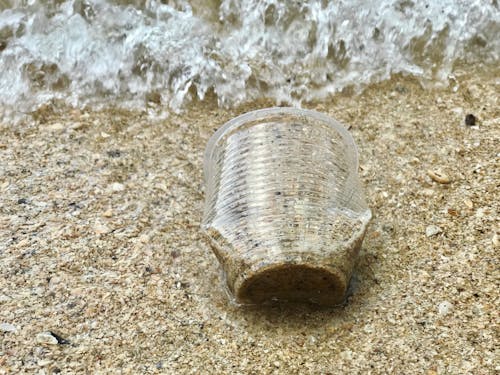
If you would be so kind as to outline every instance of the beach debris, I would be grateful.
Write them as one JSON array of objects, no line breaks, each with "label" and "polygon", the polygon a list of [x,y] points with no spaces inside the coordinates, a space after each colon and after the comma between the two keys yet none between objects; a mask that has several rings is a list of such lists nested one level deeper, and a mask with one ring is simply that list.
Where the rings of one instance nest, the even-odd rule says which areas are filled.
[{"label": "beach debris", "polygon": [[495,233],[492,238],[492,243],[494,247],[499,247],[500,243],[500,241],[498,233]]},{"label": "beach debris", "polygon": [[69,341],[63,338],[59,335],[51,331],[43,331],[45,332],[41,332],[36,336],[36,340],[39,344],[56,345],[65,345],[70,343]]},{"label": "beach debris", "polygon": [[109,218],[113,216],[113,211],[110,209],[106,210],[102,215],[104,217]]},{"label": "beach debris", "polygon": [[17,329],[13,324],[9,323],[0,323],[0,331],[9,333],[12,332],[16,332],[17,330]]},{"label": "beach debris", "polygon": [[465,117],[465,124],[468,126],[472,126],[476,125],[477,121],[477,117],[472,114],[467,114]]},{"label": "beach debris", "polygon": [[441,184],[447,184],[451,182],[451,181],[450,177],[441,171],[435,170],[428,170],[427,173],[430,178],[434,181]]},{"label": "beach debris", "polygon": [[[366,203],[358,177],[357,152],[352,137],[342,125],[320,113],[288,108],[273,108],[248,113],[229,122],[209,141],[205,155],[207,197],[202,228],[223,268],[225,280],[234,302],[241,304],[273,303],[277,301],[303,302],[331,306],[344,303],[355,263],[371,213]],[[241,148],[234,148],[228,140],[229,134],[238,136]],[[323,211],[315,208],[333,204],[337,209]],[[255,157],[266,161],[258,164],[251,162]],[[267,178],[270,173],[277,176],[273,181]],[[316,150],[315,143],[322,144],[324,148]],[[290,185],[290,178],[297,182]],[[301,144],[300,153],[296,147]],[[337,182],[346,181],[346,185]]]},{"label": "beach debris", "polygon": [[450,302],[445,300],[438,304],[438,314],[441,316],[445,316],[449,314],[453,308],[453,306]]},{"label": "beach debris", "polygon": [[435,225],[430,225],[426,227],[425,233],[427,237],[429,237],[433,236],[442,232],[442,229],[439,227]]},{"label": "beach debris", "polygon": [[17,204],[27,204],[28,202],[26,198],[20,198],[19,200],[18,198]]}]

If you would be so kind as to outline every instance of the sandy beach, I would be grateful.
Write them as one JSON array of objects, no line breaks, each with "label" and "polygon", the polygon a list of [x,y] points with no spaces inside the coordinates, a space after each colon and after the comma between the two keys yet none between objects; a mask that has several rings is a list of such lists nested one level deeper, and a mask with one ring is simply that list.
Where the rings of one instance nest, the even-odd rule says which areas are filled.
[{"label": "sandy beach", "polygon": [[221,283],[219,266],[199,228],[203,206],[202,156],[207,140],[224,122],[246,111],[272,106],[273,102],[256,102],[229,110],[218,108],[214,100],[194,103],[182,114],[152,121],[145,113],[110,110],[96,112],[45,107],[21,124],[0,123],[0,374],[36,373],[227,374],[494,374],[499,372],[498,326],[500,320],[498,252],[499,248],[500,114],[498,77],[457,71],[455,83],[444,89],[424,89],[414,80],[402,77],[369,87],[359,96],[347,92],[305,107],[325,113],[347,125],[359,146],[360,174],[373,215],[358,263],[352,292],[345,305],[330,310],[310,306],[275,305],[263,307],[239,307],[229,304]]}]

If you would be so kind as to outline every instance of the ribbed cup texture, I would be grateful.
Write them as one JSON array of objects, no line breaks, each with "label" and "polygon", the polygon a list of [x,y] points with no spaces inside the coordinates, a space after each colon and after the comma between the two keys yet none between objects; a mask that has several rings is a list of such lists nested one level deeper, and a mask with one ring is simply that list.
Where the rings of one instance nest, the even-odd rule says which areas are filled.
[{"label": "ribbed cup texture", "polygon": [[208,144],[205,157],[206,203],[202,227],[210,239],[215,253],[222,265],[229,290],[237,303],[260,303],[272,300],[306,301],[329,305],[342,302],[371,213],[364,200],[357,173],[357,152],[352,137],[340,124],[316,112],[285,108],[273,108],[249,113],[232,120],[217,132]]}]

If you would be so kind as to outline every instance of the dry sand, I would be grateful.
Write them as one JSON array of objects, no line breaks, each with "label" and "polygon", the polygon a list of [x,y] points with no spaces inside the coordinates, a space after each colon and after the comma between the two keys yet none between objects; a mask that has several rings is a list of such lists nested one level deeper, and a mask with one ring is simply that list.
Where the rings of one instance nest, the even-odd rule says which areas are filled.
[{"label": "dry sand", "polygon": [[[198,230],[203,206],[202,159],[205,144],[214,130],[235,115],[272,104],[256,102],[231,111],[218,109],[213,102],[198,103],[182,116],[171,116],[165,121],[150,121],[145,114],[120,111],[89,112],[40,110],[32,120],[20,125],[0,124],[0,373],[229,373],[234,374],[355,373],[498,374],[499,272],[498,266],[500,121],[499,84],[488,76],[465,74],[459,77],[459,89],[424,90],[412,80],[400,78],[368,88],[360,97],[342,94],[309,107],[326,113],[348,125],[359,146],[361,163],[360,173],[374,216],[363,246],[354,291],[344,306],[333,309],[280,305],[265,307],[241,308],[229,304],[221,284],[216,259]],[[469,112],[478,117],[478,126],[465,126],[464,119]]]}]

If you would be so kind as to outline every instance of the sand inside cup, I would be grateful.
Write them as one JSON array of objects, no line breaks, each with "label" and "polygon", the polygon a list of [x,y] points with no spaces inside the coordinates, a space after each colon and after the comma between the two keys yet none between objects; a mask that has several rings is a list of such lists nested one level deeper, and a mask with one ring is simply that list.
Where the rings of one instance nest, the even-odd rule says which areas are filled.
[{"label": "sand inside cup", "polygon": [[237,300],[250,304],[259,304],[271,301],[281,301],[302,302],[307,301],[323,305],[333,305],[341,303],[344,297],[347,283],[344,275],[340,274],[334,269],[323,268],[307,264],[300,264],[278,263],[252,273],[237,286],[236,295]]}]

